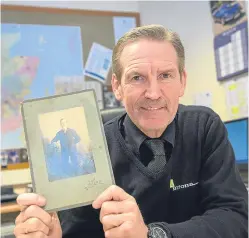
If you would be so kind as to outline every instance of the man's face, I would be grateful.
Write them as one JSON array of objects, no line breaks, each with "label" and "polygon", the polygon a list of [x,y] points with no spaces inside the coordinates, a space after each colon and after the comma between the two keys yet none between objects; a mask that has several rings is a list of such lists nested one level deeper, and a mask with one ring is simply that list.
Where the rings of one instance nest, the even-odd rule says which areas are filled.
[{"label": "man's face", "polygon": [[62,121],[61,119],[61,127],[63,130],[64,131],[68,130],[67,129],[67,122],[64,118]]},{"label": "man's face", "polygon": [[171,43],[163,41],[140,40],[136,42],[128,44],[124,49],[120,58],[120,63],[123,69],[122,73],[121,82],[113,74],[112,82],[113,90],[117,99],[122,101],[131,120],[147,135],[151,137],[159,137],[174,118],[178,108],[179,99],[184,93],[186,78],[186,73],[185,71],[180,75],[178,67],[178,61],[177,54]]}]

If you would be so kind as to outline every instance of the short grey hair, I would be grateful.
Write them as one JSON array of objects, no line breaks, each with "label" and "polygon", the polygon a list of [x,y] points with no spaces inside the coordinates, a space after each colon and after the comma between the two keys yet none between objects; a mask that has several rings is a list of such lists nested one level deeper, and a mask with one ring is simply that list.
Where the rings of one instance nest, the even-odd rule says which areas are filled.
[{"label": "short grey hair", "polygon": [[166,41],[171,43],[175,49],[178,57],[178,66],[180,74],[183,72],[185,65],[185,54],[183,45],[179,36],[177,33],[170,30],[160,25],[147,25],[145,26],[137,27],[128,32],[122,37],[119,40],[115,46],[113,50],[112,61],[112,70],[113,72],[116,76],[118,80],[121,80],[122,74],[123,68],[122,70],[122,65],[120,63],[120,57],[125,46],[129,44],[130,43],[135,42],[141,39],[146,39],[158,41]]}]

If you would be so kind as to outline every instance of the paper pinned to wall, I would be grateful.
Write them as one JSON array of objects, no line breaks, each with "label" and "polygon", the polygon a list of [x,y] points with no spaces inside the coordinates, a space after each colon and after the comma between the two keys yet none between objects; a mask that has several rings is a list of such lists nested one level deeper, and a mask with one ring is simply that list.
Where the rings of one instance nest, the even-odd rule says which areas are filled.
[{"label": "paper pinned to wall", "polygon": [[205,106],[211,108],[212,108],[212,94],[209,92],[202,92],[200,93],[196,93],[194,96],[194,105]]},{"label": "paper pinned to wall", "polygon": [[85,71],[84,73],[85,75],[97,80],[102,83],[105,84],[106,79],[111,66],[112,52],[112,50],[104,46],[94,42],[92,45],[85,67]]},{"label": "paper pinned to wall", "polygon": [[224,83],[225,85],[226,95],[227,109],[230,117],[235,118],[247,117],[248,115],[248,78],[249,77],[245,76],[235,80],[234,80]]},{"label": "paper pinned to wall", "polygon": [[121,37],[127,32],[131,30],[131,29],[136,27],[136,19],[133,17],[113,17],[113,25],[114,29],[115,45]]}]

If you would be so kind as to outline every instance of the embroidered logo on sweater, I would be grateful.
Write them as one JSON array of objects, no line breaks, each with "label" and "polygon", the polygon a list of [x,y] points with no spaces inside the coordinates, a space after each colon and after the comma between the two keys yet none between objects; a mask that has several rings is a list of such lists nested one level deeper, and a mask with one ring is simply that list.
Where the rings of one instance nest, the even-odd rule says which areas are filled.
[{"label": "embroidered logo on sweater", "polygon": [[174,187],[174,183],[173,179],[170,179],[170,188],[174,188],[175,186]]},{"label": "embroidered logo on sweater", "polygon": [[176,186],[175,187],[174,182],[172,178],[170,181],[170,188],[174,190],[172,191],[174,191],[187,188],[190,187],[196,186],[198,183],[199,182],[194,183],[190,183],[182,185],[178,185]]}]

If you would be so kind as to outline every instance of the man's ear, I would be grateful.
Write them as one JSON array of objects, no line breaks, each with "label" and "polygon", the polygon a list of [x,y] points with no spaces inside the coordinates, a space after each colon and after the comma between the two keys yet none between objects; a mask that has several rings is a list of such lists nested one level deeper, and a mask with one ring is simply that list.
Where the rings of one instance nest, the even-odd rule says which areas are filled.
[{"label": "man's ear", "polygon": [[121,81],[117,78],[115,74],[112,74],[112,89],[115,96],[118,101],[121,101],[122,99],[121,83]]},{"label": "man's ear", "polygon": [[184,69],[182,73],[181,74],[181,80],[180,84],[181,82],[179,97],[182,97],[184,94],[186,86],[187,74],[186,70]]}]

